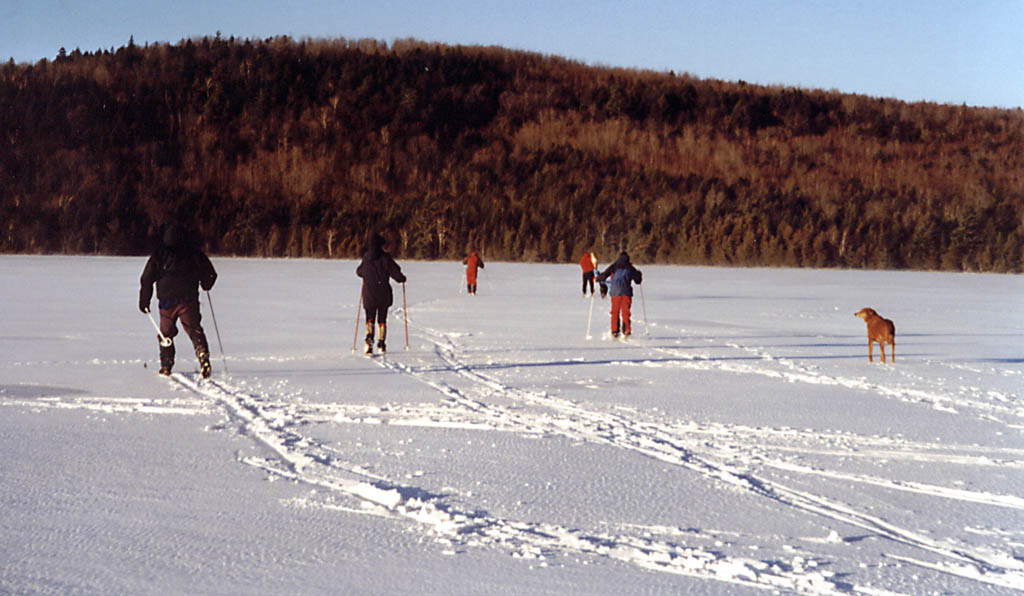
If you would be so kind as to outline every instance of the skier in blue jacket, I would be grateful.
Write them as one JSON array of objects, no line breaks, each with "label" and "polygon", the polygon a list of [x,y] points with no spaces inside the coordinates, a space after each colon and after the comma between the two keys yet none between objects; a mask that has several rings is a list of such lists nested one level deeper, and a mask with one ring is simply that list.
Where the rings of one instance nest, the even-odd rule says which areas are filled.
[{"label": "skier in blue jacket", "polygon": [[611,332],[614,337],[619,337],[620,329],[619,321],[621,315],[622,323],[622,331],[626,337],[631,336],[631,308],[633,292],[632,283],[642,284],[642,272],[633,266],[627,253],[623,250],[614,262],[598,276],[597,280],[602,283],[608,281],[611,298]]}]

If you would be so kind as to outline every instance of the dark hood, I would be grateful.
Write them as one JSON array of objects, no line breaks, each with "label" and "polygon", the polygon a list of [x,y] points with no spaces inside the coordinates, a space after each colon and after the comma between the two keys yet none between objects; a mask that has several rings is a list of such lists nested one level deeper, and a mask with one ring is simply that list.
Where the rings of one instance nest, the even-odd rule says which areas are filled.
[{"label": "dark hood", "polygon": [[365,255],[371,258],[376,258],[383,254],[383,248],[387,241],[379,234],[374,234],[370,240]]},{"label": "dark hood", "polygon": [[175,224],[170,224],[165,227],[162,236],[162,243],[165,247],[172,248],[176,248],[183,241],[181,228]]}]

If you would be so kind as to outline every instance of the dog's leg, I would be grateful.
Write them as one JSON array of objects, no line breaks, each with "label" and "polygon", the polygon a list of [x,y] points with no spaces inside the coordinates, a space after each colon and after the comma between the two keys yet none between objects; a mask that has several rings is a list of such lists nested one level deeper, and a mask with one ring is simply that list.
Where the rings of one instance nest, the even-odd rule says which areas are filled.
[{"label": "dog's leg", "polygon": [[869,339],[868,345],[869,347],[869,362],[873,362],[873,340]]},{"label": "dog's leg", "polygon": [[880,340],[878,343],[880,349],[881,355],[881,360],[883,364],[886,363],[886,357],[885,350],[886,344],[884,341]]},{"label": "dog's leg", "polygon": [[890,350],[891,362],[895,364],[895,340],[893,339],[890,343]]}]

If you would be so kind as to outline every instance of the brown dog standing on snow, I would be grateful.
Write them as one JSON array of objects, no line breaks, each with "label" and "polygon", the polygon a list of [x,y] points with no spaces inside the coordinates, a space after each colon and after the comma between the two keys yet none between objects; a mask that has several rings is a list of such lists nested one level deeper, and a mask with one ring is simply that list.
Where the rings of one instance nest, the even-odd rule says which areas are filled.
[{"label": "brown dog standing on snow", "polygon": [[891,359],[894,364],[895,360],[895,327],[893,322],[880,316],[876,311],[871,308],[863,308],[854,315],[864,320],[867,326],[867,331],[869,351],[869,361],[873,361],[873,342],[878,342],[881,352],[882,362],[886,363],[885,348],[887,342],[891,347]]}]

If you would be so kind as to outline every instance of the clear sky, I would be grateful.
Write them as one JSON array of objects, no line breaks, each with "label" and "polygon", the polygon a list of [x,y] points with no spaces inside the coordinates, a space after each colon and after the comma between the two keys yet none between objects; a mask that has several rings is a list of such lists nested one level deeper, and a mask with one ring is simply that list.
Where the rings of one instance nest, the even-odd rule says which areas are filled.
[{"label": "clear sky", "polygon": [[644,68],[733,81],[826,89],[906,100],[1016,108],[1024,105],[1024,0],[839,0],[827,1],[717,0],[652,0],[633,4],[625,0],[365,0],[0,0],[0,59],[28,62],[54,58],[61,47],[86,51],[121,47],[133,36],[137,44],[169,42],[215,34],[255,39],[276,36],[393,40],[407,37],[450,44],[494,45],[567,57],[587,64]]}]

